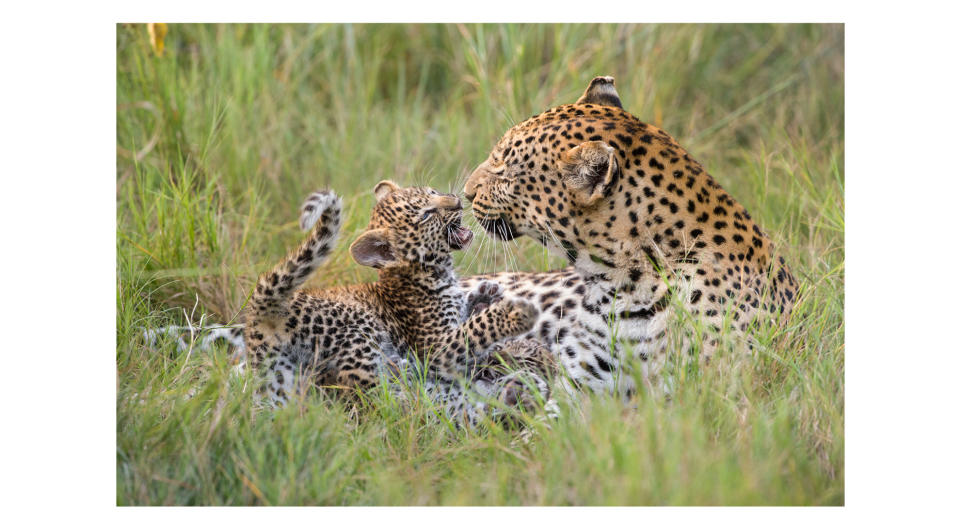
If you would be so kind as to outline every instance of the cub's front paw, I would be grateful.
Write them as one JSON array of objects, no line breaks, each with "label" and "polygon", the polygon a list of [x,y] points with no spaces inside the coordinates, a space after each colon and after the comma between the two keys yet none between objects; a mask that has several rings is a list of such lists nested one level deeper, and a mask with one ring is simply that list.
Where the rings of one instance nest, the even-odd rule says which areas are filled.
[{"label": "cub's front paw", "polygon": [[503,293],[502,289],[496,282],[490,281],[482,281],[477,288],[468,295],[467,302],[467,316],[471,316],[502,300]]},{"label": "cub's front paw", "polygon": [[513,299],[506,303],[504,307],[507,313],[507,322],[515,333],[513,334],[521,334],[526,332],[533,328],[539,315],[539,311],[535,305],[523,299]]},{"label": "cub's front paw", "polygon": [[548,400],[550,392],[548,383],[542,378],[534,374],[526,372],[518,372],[503,378],[501,388],[498,395],[498,400],[507,406],[520,408],[527,413],[533,413],[538,406],[538,399]]}]

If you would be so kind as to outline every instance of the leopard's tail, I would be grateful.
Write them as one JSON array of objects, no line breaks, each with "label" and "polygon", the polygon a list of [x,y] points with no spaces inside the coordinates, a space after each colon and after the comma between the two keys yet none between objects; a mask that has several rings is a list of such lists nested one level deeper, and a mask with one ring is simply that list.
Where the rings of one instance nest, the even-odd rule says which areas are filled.
[{"label": "leopard's tail", "polygon": [[301,208],[300,226],[305,230],[312,228],[310,236],[271,270],[260,275],[257,285],[250,301],[250,312],[256,318],[263,320],[280,318],[285,316],[290,299],[293,294],[326,259],[335,246],[341,228],[341,199],[331,191],[319,191],[310,195]]}]

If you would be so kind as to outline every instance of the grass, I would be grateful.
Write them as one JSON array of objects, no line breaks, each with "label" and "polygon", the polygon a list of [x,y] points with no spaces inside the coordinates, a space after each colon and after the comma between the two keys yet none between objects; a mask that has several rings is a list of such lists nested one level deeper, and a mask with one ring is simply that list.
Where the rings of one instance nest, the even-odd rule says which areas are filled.
[{"label": "grass", "polygon": [[[117,504],[368,505],[397,504],[839,505],[844,503],[844,61],[843,26],[773,25],[323,25],[295,26],[171,25],[163,56],[155,56],[143,25],[117,26]],[[626,109],[673,134],[770,233],[804,286],[803,300],[786,328],[761,334],[757,354],[678,374],[672,398],[648,390],[627,406],[615,398],[596,396],[561,402],[561,418],[526,442],[496,426],[465,433],[424,421],[429,407],[403,413],[385,394],[375,393],[362,411],[321,394],[271,414],[253,409],[250,375],[233,373],[227,351],[177,353],[173,344],[151,351],[137,335],[145,327],[184,322],[185,313],[228,322],[241,308],[258,272],[267,268],[301,238],[296,223],[299,201],[312,190],[329,186],[346,198],[344,241],[310,284],[321,286],[371,280],[376,274],[353,263],[345,248],[369,218],[374,184],[383,178],[460,191],[463,178],[511,125],[549,107],[575,100],[592,76],[613,74]],[[545,270],[565,265],[526,238],[511,245],[484,240],[457,258],[461,274],[507,269]]]}]

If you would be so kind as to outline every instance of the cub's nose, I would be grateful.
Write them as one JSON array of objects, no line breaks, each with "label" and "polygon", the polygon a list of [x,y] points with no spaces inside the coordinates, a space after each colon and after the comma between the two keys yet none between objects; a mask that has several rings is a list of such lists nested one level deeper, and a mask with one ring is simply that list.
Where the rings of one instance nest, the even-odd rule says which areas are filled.
[{"label": "cub's nose", "polygon": [[459,197],[453,194],[447,194],[446,196],[453,200],[452,201],[448,208],[454,211],[459,211],[463,209],[462,203]]},{"label": "cub's nose", "polygon": [[462,204],[460,199],[456,195],[450,194],[442,194],[432,198],[432,204],[437,207],[446,210],[457,211],[462,210]]}]

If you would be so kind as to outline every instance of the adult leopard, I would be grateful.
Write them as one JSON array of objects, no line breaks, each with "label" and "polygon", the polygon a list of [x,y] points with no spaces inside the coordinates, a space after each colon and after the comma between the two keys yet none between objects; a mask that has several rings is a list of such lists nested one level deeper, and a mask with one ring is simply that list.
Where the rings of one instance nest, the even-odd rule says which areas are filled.
[{"label": "adult leopard", "polygon": [[[511,127],[465,182],[465,194],[477,219],[487,232],[503,241],[526,234],[566,257],[573,267],[551,274],[514,274],[482,275],[483,279],[499,281],[507,291],[539,304],[543,313],[531,335],[551,343],[550,349],[573,379],[596,390],[632,388],[630,379],[617,380],[621,356],[631,352],[642,360],[647,373],[662,364],[667,347],[666,329],[673,299],[711,328],[700,352],[708,360],[718,346],[717,334],[726,320],[743,332],[762,309],[785,319],[797,298],[798,285],[782,258],[774,256],[772,242],[747,213],[670,135],[624,111],[612,77],[596,77],[575,103],[556,107]],[[688,337],[682,350],[692,347]]]}]

